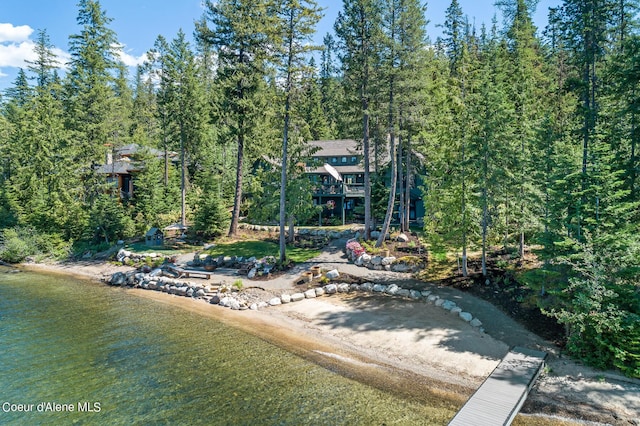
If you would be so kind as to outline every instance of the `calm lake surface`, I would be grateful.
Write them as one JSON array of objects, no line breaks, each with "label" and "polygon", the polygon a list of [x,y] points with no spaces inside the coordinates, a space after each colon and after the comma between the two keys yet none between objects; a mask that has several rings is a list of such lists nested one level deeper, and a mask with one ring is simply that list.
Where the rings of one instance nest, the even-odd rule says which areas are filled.
[{"label": "calm lake surface", "polygon": [[11,274],[0,267],[0,424],[110,424],[317,425],[419,425],[446,424],[450,417],[440,409],[399,397],[342,376],[251,335],[199,314],[143,298],[100,284],[62,276],[26,272]]}]

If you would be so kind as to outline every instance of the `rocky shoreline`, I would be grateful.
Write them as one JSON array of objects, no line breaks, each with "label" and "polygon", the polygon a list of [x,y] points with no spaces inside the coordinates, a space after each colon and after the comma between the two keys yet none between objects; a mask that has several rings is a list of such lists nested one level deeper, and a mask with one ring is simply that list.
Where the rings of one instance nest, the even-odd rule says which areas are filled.
[{"label": "rocky shoreline", "polygon": [[[163,270],[159,268],[148,273],[132,272],[116,272],[106,280],[107,284],[114,286],[125,286],[147,290],[153,290],[179,296],[192,298],[233,310],[257,310],[279,305],[341,293],[360,292],[391,296],[416,301],[424,301],[451,313],[484,333],[481,320],[457,306],[455,302],[443,298],[431,291],[425,290],[406,289],[394,284],[385,285],[368,282],[361,284],[351,284],[338,282],[312,288],[302,292],[286,293],[260,301],[252,301],[239,289],[227,284],[213,285],[203,284],[162,276]],[[326,271],[326,276],[335,279],[339,279],[339,272],[335,270]]]}]

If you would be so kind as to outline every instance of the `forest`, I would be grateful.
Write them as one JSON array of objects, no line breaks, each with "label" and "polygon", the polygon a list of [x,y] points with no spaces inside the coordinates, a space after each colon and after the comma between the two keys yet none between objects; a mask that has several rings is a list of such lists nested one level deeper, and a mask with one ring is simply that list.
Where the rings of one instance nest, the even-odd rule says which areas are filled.
[{"label": "forest", "polygon": [[[159,35],[144,64],[132,72],[119,60],[117,35],[110,27],[111,20],[98,0],[79,0],[76,33],[69,36],[70,61],[63,68],[45,29],[37,33],[36,59],[28,63],[0,99],[0,258],[14,263],[36,254],[61,258],[86,249],[141,235],[150,227],[189,222],[189,231],[209,238],[237,232],[240,217],[254,223],[278,222],[284,248],[284,224],[301,224],[314,212],[309,181],[299,166],[311,156],[306,141],[351,138],[362,143],[365,169],[364,230],[381,229],[383,239],[397,211],[400,229],[409,230],[407,191],[415,186],[421,191],[426,212],[420,233],[431,248],[459,254],[461,275],[469,275],[468,258],[478,257],[481,275],[487,275],[487,257],[494,250],[510,252],[515,262],[535,254],[539,266],[519,277],[538,294],[539,309],[565,326],[567,352],[599,368],[615,368],[632,377],[640,377],[640,180],[637,146],[640,135],[640,39],[637,0],[567,0],[549,11],[547,28],[536,28],[531,19],[536,0],[498,0],[502,21],[476,27],[471,24],[456,0],[452,0],[444,18],[429,16],[429,7],[419,0],[344,0],[333,30],[318,47],[311,42],[323,11],[314,0],[207,0],[193,30],[193,43],[182,30],[171,39]],[[141,147],[135,158],[142,166],[136,175],[134,198],[122,197],[112,182],[96,171],[110,153],[131,143]],[[442,36],[432,41],[426,35],[427,19],[443,23]],[[391,178],[386,188],[378,179],[384,169]]]}]

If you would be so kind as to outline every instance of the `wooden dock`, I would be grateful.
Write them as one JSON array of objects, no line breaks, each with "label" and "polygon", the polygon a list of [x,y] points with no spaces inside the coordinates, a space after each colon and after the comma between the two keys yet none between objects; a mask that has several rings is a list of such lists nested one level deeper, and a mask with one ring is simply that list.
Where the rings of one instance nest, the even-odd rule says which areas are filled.
[{"label": "wooden dock", "polygon": [[510,425],[522,406],[541,371],[547,354],[543,352],[515,346],[503,359],[492,373],[476,391],[449,423],[450,426],[481,426]]}]

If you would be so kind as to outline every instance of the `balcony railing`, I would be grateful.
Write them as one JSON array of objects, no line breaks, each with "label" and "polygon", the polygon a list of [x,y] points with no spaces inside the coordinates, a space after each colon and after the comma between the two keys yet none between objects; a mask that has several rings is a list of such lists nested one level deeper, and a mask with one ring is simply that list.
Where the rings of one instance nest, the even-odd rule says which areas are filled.
[{"label": "balcony railing", "polygon": [[334,185],[324,185],[318,186],[314,188],[314,193],[317,195],[340,195],[344,194],[351,195],[364,195],[364,184],[336,184]]}]

